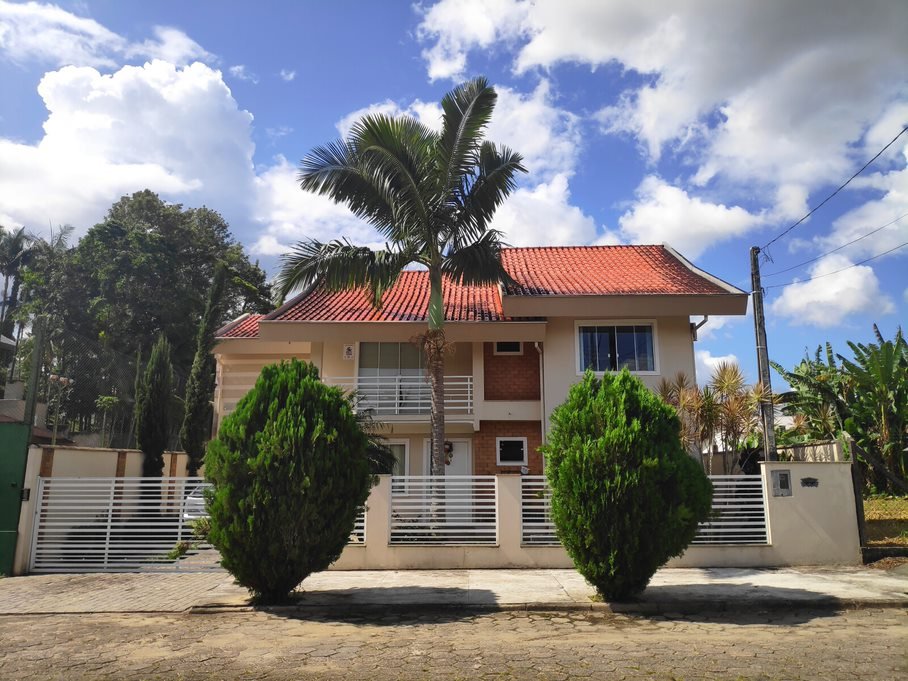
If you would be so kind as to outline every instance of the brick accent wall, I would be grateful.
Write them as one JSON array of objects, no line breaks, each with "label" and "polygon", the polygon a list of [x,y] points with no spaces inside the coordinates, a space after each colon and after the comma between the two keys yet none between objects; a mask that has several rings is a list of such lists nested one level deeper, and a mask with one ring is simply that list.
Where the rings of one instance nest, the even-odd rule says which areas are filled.
[{"label": "brick accent wall", "polygon": [[532,343],[523,343],[523,355],[494,355],[494,343],[486,342],[484,346],[484,400],[540,400],[539,354]]},{"label": "brick accent wall", "polygon": [[473,475],[493,475],[501,473],[520,473],[520,466],[497,466],[496,461],[496,438],[503,437],[527,437],[529,475],[543,475],[542,455],[538,451],[542,441],[541,421],[480,421],[480,429],[473,435]]}]

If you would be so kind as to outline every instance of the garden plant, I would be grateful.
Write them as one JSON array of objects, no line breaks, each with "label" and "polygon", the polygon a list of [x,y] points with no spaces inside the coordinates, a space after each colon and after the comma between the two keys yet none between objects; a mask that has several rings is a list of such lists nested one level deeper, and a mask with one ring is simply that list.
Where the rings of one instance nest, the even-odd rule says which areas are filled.
[{"label": "garden plant", "polygon": [[294,588],[311,573],[323,570],[339,557],[350,536],[357,513],[363,507],[370,489],[369,438],[359,423],[350,402],[340,389],[327,386],[319,380],[317,369],[308,363],[294,360],[264,367],[256,384],[221,425],[218,437],[209,444],[205,460],[205,473],[213,484],[210,502],[210,541],[221,553],[223,566],[262,603],[284,602]]},{"label": "garden plant", "polygon": [[604,600],[627,600],[644,589],[657,569],[672,557],[680,555],[696,535],[698,523],[709,518],[713,488],[698,462],[686,453],[679,438],[680,426],[676,412],[626,370],[618,374],[606,374],[599,379],[588,370],[582,381],[572,387],[565,402],[554,410],[548,443],[541,448],[546,457],[546,474],[552,489],[552,514],[559,536],[576,567]]}]

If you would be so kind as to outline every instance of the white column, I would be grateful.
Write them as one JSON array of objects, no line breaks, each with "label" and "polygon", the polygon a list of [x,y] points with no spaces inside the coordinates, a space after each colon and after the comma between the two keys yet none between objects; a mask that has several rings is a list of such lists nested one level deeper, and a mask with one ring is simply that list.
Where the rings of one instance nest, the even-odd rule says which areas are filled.
[{"label": "white column", "polygon": [[506,561],[518,564],[522,562],[521,536],[522,530],[521,485],[521,476],[512,474],[498,474],[496,478],[496,498],[498,529],[498,539],[500,550]]}]

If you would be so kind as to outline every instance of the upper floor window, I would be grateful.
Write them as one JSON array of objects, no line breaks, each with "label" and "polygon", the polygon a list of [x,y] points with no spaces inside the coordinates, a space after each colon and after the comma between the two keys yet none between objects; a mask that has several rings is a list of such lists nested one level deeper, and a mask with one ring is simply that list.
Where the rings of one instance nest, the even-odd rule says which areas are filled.
[{"label": "upper floor window", "polygon": [[523,353],[522,342],[513,342],[507,341],[503,342],[499,341],[494,343],[494,355],[522,355]]},{"label": "upper floor window", "polygon": [[424,373],[424,363],[422,354],[416,345],[409,343],[387,342],[361,342],[359,348],[359,377],[380,376],[384,377],[397,376],[414,376],[421,377]]},{"label": "upper floor window", "polygon": [[654,323],[639,323],[623,325],[608,325],[595,322],[579,322],[577,326],[578,348],[578,370],[582,372],[589,368],[595,372],[616,371],[626,368],[633,372],[656,372],[654,340]]}]

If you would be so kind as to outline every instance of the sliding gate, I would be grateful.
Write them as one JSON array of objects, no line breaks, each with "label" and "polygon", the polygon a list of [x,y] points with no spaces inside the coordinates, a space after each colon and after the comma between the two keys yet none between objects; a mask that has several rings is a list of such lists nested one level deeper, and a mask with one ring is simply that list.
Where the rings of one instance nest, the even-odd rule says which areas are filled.
[{"label": "sliding gate", "polygon": [[218,553],[194,531],[197,521],[205,515],[203,490],[207,485],[203,478],[183,477],[137,478],[51,478],[39,478],[29,569],[32,573],[69,572],[203,571],[220,569]]}]

